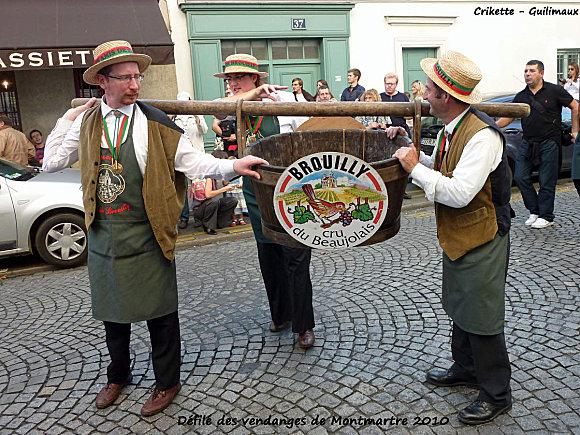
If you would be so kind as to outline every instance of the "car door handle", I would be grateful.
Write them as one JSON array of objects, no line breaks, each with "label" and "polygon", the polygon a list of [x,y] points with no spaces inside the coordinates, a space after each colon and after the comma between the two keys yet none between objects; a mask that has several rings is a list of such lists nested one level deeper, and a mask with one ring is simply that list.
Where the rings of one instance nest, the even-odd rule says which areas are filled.
[{"label": "car door handle", "polygon": [[505,129],[504,132],[506,134],[516,134],[520,133],[520,130],[515,128],[507,128],[509,129]]}]

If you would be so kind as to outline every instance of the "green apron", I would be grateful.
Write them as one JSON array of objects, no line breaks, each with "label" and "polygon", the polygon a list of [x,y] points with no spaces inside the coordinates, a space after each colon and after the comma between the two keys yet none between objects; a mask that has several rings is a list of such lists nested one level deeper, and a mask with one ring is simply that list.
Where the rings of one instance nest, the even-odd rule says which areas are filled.
[{"label": "green apron", "polygon": [[[274,243],[262,233],[261,217],[253,187],[253,178],[244,175],[243,180],[243,192],[246,203],[251,225],[257,242],[264,243]],[[277,118],[272,116],[265,116],[260,126],[259,132],[262,138],[281,133]],[[250,117],[252,125],[256,122],[256,117]],[[248,144],[248,153],[251,154],[251,148],[252,144]]]},{"label": "green apron", "polygon": [[493,240],[474,249],[453,262],[444,252],[443,257],[442,305],[445,311],[462,330],[475,334],[484,335],[493,335],[503,332],[505,313],[505,286],[509,256],[509,234],[502,236],[498,234]]},{"label": "green apron", "polygon": [[132,116],[126,141],[122,146],[118,161],[123,165],[122,173],[116,174],[112,165],[111,151],[101,147],[99,174],[97,186],[96,217],[88,232],[88,267],[91,290],[93,317],[98,320],[120,323],[130,323],[153,319],[177,311],[177,289],[175,263],[165,258],[155,238],[146,214],[142,192],[143,179],[135,154],[132,134],[134,116]]}]

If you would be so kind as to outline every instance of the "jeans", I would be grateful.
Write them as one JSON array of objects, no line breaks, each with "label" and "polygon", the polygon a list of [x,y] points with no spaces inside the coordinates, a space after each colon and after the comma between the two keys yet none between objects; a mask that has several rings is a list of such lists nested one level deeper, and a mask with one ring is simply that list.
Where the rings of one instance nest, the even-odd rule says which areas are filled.
[{"label": "jeans", "polygon": [[189,221],[189,212],[190,214],[189,207],[188,199],[187,190],[186,192],[184,202],[184,206],[181,213],[180,218],[180,220],[187,221]]},{"label": "jeans", "polygon": [[553,221],[554,217],[554,204],[556,183],[558,178],[559,160],[559,144],[551,138],[538,144],[538,150],[540,161],[538,170],[540,187],[537,193],[532,182],[531,175],[533,168],[531,144],[524,140],[522,142],[522,147],[515,163],[515,181],[521,192],[525,207],[529,210],[530,214],[534,214],[548,221]]}]

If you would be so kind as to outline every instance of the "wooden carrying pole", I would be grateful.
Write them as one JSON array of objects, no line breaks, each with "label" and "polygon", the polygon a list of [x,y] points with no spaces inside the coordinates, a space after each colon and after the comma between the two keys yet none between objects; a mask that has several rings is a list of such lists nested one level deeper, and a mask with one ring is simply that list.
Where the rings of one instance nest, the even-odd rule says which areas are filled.
[{"label": "wooden carrying pole", "polygon": [[[305,116],[341,116],[376,115],[411,117],[414,119],[414,130],[413,141],[418,152],[420,148],[421,116],[429,116],[430,105],[426,102],[416,101],[405,103],[367,102],[327,102],[323,103],[303,102],[283,102],[245,101],[240,99],[236,101],[201,101],[191,100],[187,101],[169,100],[139,100],[172,115],[236,115],[238,144],[240,148],[240,155],[243,155],[245,144],[243,115]],[[515,103],[480,103],[472,106],[493,117],[500,117],[521,118],[529,115],[530,109],[527,104]],[[77,107],[86,103],[89,99],[83,98],[79,98],[71,100],[71,107]]]}]

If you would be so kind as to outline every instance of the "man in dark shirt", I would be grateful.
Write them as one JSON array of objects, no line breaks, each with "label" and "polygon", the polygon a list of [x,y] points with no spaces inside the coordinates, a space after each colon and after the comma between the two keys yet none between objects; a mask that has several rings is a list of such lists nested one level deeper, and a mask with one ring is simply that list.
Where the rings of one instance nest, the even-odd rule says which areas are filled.
[{"label": "man in dark shirt", "polygon": [[[380,93],[381,101],[386,102],[409,102],[409,98],[403,93],[397,91],[398,80],[398,76],[394,73],[387,73],[384,78],[384,82],[385,92]],[[399,126],[405,128],[408,134],[410,134],[410,130],[404,118],[405,117],[390,116],[392,124],[392,126]]]},{"label": "man in dark shirt", "polygon": [[[524,76],[527,86],[515,96],[513,103],[526,103],[530,105],[530,116],[521,119],[523,135],[522,147],[516,160],[514,178],[521,192],[524,203],[531,214],[524,224],[537,229],[549,227],[554,223],[554,208],[555,190],[559,168],[559,151],[561,144],[561,113],[562,107],[567,106],[572,110],[572,134],[574,141],[578,133],[578,104],[563,87],[543,81],[544,65],[540,60],[531,60],[526,64]],[[540,187],[537,193],[531,179],[532,168],[538,164],[539,181]],[[512,122],[514,118],[501,118],[496,121],[497,126],[501,128],[506,126]]]},{"label": "man in dark shirt", "polygon": [[354,68],[348,70],[347,77],[347,81],[350,86],[344,89],[341,95],[341,101],[358,101],[360,97],[365,90],[365,88],[358,84],[361,76],[361,73],[359,69]]}]

